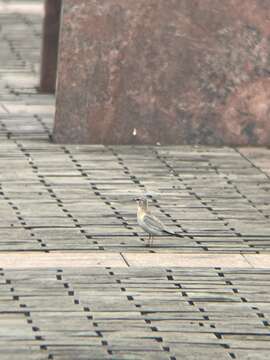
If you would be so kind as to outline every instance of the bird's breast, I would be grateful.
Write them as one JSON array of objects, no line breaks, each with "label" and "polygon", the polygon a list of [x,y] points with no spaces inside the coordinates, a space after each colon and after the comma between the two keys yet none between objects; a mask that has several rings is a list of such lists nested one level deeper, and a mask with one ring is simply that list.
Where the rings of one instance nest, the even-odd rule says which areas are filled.
[{"label": "bird's breast", "polygon": [[142,211],[138,210],[137,215],[137,219],[138,225],[142,227],[146,232],[149,232],[148,229],[145,224],[144,219],[145,213]]},{"label": "bird's breast", "polygon": [[144,215],[144,211],[143,213],[140,209],[137,211],[137,221],[140,226],[142,226],[143,222]]}]

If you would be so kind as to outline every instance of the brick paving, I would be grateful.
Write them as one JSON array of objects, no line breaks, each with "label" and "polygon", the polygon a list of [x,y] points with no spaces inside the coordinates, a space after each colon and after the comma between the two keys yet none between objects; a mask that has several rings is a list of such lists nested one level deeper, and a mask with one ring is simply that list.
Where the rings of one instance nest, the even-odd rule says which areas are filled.
[{"label": "brick paving", "polygon": [[264,270],[185,269],[173,268],[98,268],[84,269],[56,268],[48,269],[5,270],[0,272],[0,310],[1,314],[0,321],[2,329],[0,342],[1,346],[1,360],[20,359],[74,359],[78,360],[101,359],[150,359],[157,360],[192,359],[205,360],[218,358],[223,360],[238,359],[244,360],[253,359],[268,360],[270,348],[269,336],[270,306],[270,270]]},{"label": "brick paving", "polygon": [[[3,268],[1,273],[0,302],[1,359],[194,359],[269,359],[269,302],[270,192],[270,150],[266,148],[217,148],[201,146],[163,147],[141,147],[90,145],[54,145],[51,140],[54,109],[54,96],[38,94],[42,12],[42,2],[38,0],[0,1],[0,264]],[[153,249],[145,248],[145,235],[136,223],[136,205],[132,199],[146,193],[150,196],[152,210],[173,230],[183,234],[183,238],[156,237]],[[208,260],[209,268],[172,268],[173,264],[185,264],[179,253],[189,256],[216,255],[216,262],[223,260],[222,266]],[[19,259],[13,269],[3,257],[16,262],[12,254],[24,256],[23,265],[28,258],[37,268],[18,270]],[[220,256],[229,254],[232,266],[235,258],[237,269],[222,269],[217,266],[229,267]],[[62,265],[75,260],[79,257],[76,270]],[[37,260],[29,253],[43,257]],[[144,267],[162,265],[158,268]]]}]

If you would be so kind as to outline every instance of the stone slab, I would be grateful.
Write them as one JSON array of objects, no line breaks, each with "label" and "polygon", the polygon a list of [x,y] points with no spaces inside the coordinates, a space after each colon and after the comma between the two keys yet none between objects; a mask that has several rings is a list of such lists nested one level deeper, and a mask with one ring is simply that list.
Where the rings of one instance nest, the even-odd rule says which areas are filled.
[{"label": "stone slab", "polygon": [[250,263],[252,267],[257,268],[261,268],[270,269],[270,254],[245,254],[244,256],[246,260]]},{"label": "stone slab", "polygon": [[55,267],[68,266],[73,267],[106,266],[121,266],[125,267],[127,266],[120,254],[114,253],[77,253],[73,252],[49,253],[44,253],[27,252],[23,253],[0,253],[0,267],[7,268],[38,268]]},{"label": "stone slab", "polygon": [[146,144],[239,144],[269,144],[270,131],[269,112],[270,81],[269,76],[270,62],[269,57],[270,45],[268,39],[270,32],[269,22],[270,2],[258,0],[232,0],[228,1],[210,0],[187,1],[183,0],[108,0],[100,1],[78,0],[63,0],[64,7],[61,28],[56,116],[54,140],[61,143]]},{"label": "stone slab", "polygon": [[20,253],[10,252],[0,252],[0,267],[5,268],[28,268],[61,267],[65,266],[72,267],[94,267],[99,266],[122,267],[154,267],[158,266],[165,267],[169,266],[183,268],[183,267],[190,268],[206,267],[213,268],[219,267],[228,268],[255,268],[259,269],[270,268],[270,254],[213,254],[157,253],[121,253],[84,252],[64,251],[46,253],[25,251]]},{"label": "stone slab", "polygon": [[123,253],[123,255],[130,267],[131,266],[145,266],[152,267],[159,266],[168,267],[172,266],[183,267],[214,267],[237,268],[241,267],[244,268],[250,268],[251,266],[247,260],[240,254],[197,254],[161,254],[163,253],[155,254],[145,253],[141,254],[131,253]]}]

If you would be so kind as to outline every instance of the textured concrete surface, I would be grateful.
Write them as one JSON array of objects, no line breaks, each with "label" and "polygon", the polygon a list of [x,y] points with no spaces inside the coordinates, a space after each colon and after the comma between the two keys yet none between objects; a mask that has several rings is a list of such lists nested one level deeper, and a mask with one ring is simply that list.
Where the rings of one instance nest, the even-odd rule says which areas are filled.
[{"label": "textured concrete surface", "polygon": [[243,1],[239,0],[220,1],[216,0],[137,0],[111,0],[99,1],[77,0],[64,0],[60,49],[56,120],[54,138],[56,142],[122,144],[193,144],[268,145],[270,136],[269,114],[270,80],[270,44],[269,39],[270,1],[256,0]]},{"label": "textured concrete surface", "polygon": [[269,308],[270,294],[269,290],[270,276],[269,270],[187,269],[169,268],[104,268],[78,269],[58,267],[54,269],[27,269],[23,270],[1,269],[0,274],[1,284],[0,288],[1,360],[19,359],[30,360],[52,359],[79,360],[99,359],[122,360],[174,360],[207,360],[211,359],[268,360],[270,347],[269,338]]},{"label": "textured concrete surface", "polygon": [[[160,266],[164,267],[168,266],[183,267],[211,267],[238,268],[248,268],[252,266],[242,255],[238,254],[194,254],[135,254],[123,253],[124,257],[130,266]],[[270,268],[270,256],[267,255],[263,258]],[[262,255],[258,255],[258,264],[260,257]]]},{"label": "textured concrete surface", "polygon": [[155,253],[121,253],[99,252],[86,252],[65,251],[51,252],[45,253],[24,251],[26,252],[4,252],[0,253],[0,267],[7,269],[20,269],[43,268],[64,267],[76,268],[102,267],[143,267],[148,268],[160,266],[161,267],[198,268],[216,268],[221,267],[229,269],[245,268],[270,269],[270,254],[186,254],[172,253],[174,254],[163,253],[159,254]]},{"label": "textured concrete surface", "polygon": [[88,253],[72,252],[50,253],[25,252],[21,253],[17,253],[13,254],[9,253],[0,253],[0,266],[6,268],[40,268],[63,267],[71,267],[75,268],[80,267],[95,267],[99,266],[104,267],[122,267],[122,266],[126,267],[127,265],[121,255],[116,253]]}]

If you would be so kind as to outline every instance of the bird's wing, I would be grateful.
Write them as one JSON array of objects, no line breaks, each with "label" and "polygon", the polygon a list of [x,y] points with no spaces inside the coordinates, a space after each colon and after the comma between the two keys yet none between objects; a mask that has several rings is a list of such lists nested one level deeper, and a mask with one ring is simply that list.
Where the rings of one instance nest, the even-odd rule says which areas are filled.
[{"label": "bird's wing", "polygon": [[154,215],[150,214],[145,214],[143,218],[143,221],[145,225],[150,231],[151,232],[160,232],[160,233],[164,231],[165,229],[165,228],[162,222],[157,218]]}]

